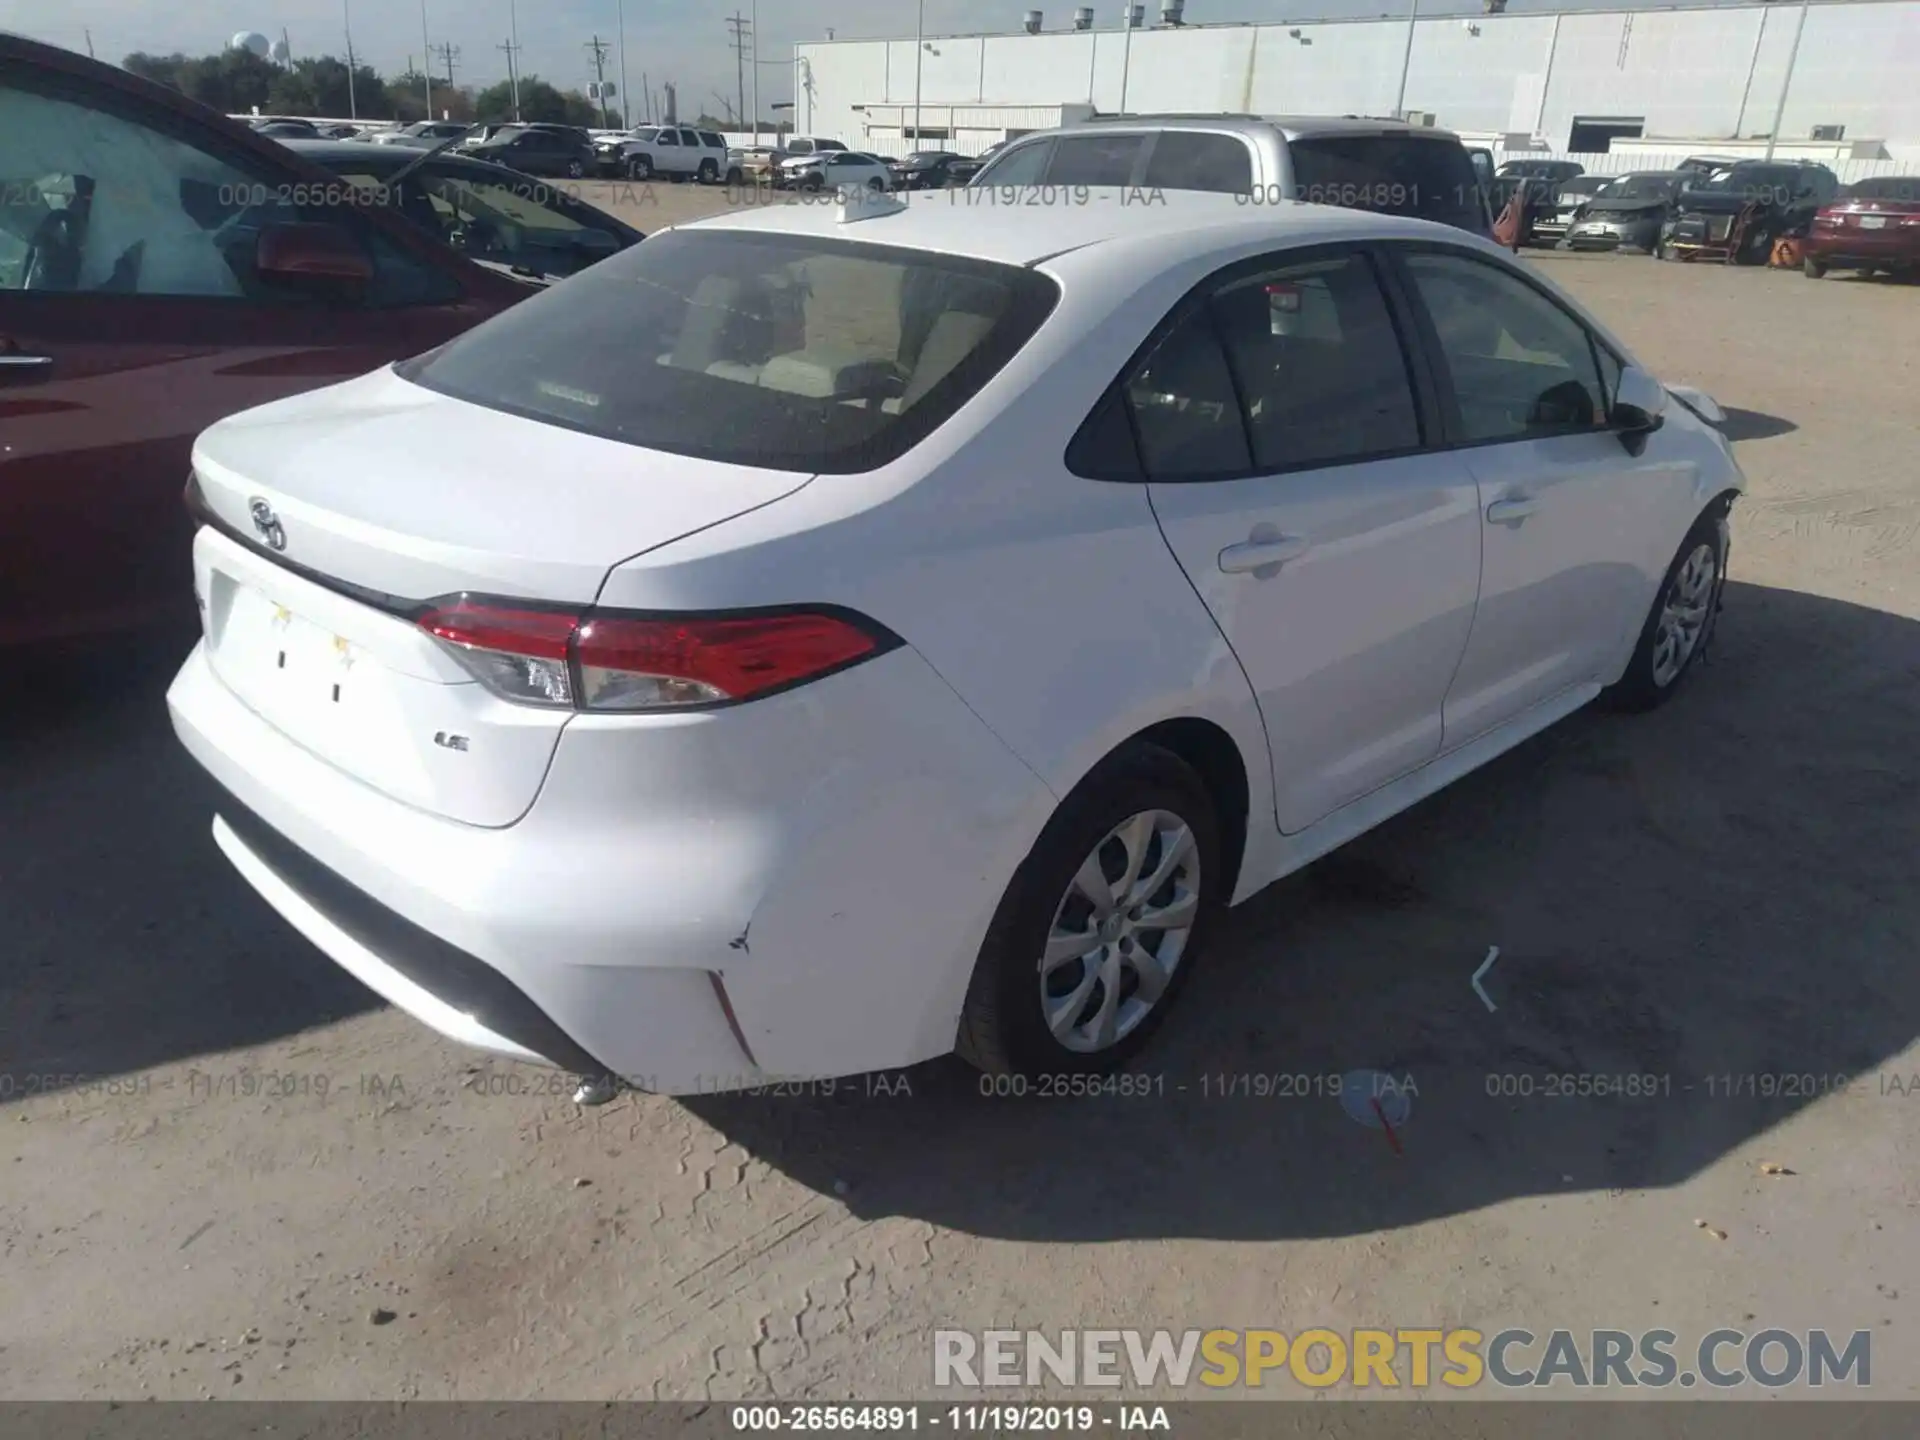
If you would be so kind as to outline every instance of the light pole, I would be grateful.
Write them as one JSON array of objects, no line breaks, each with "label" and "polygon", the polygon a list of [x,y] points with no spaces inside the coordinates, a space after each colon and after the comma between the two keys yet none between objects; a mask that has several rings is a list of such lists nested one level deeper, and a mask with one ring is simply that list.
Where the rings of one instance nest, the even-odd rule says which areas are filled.
[{"label": "light pole", "polygon": [[424,60],[422,70],[425,92],[426,117],[429,121],[433,120],[431,97],[431,57],[426,0],[421,0],[420,9],[422,27]]},{"label": "light pole", "polygon": [[1130,0],[1123,7],[1123,22],[1125,33],[1123,48],[1123,71],[1118,114],[1125,115],[1130,69],[1131,38],[1135,27],[1135,4]]},{"label": "light pole", "polygon": [[750,34],[752,42],[754,63],[752,81],[752,103],[754,123],[753,136],[753,146],[757,149],[760,136],[760,102],[758,90],[758,72],[760,65],[758,54],[758,44],[757,0],[752,1],[750,17]]},{"label": "light pole", "polygon": [[924,48],[924,0],[918,0],[916,14],[916,52],[914,118],[914,146],[909,148],[918,148],[921,123],[922,76]]},{"label": "light pole", "polygon": [[1399,86],[1393,116],[1397,119],[1404,117],[1404,103],[1418,13],[1418,0],[1411,0],[1411,7]]},{"label": "light pole", "polygon": [[1779,130],[1784,114],[1796,61],[1808,15],[1808,0],[1803,0],[1793,42],[1768,138],[1765,157],[1768,161],[1773,158]]}]

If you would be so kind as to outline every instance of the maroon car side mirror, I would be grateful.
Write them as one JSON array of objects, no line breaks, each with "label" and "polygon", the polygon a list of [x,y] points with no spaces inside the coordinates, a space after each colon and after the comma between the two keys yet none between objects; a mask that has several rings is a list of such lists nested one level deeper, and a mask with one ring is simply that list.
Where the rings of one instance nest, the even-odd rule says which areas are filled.
[{"label": "maroon car side mirror", "polygon": [[371,258],[349,231],[338,225],[322,223],[289,223],[267,226],[258,236],[255,261],[257,271],[263,276],[280,278],[323,279],[365,283],[375,276]]}]

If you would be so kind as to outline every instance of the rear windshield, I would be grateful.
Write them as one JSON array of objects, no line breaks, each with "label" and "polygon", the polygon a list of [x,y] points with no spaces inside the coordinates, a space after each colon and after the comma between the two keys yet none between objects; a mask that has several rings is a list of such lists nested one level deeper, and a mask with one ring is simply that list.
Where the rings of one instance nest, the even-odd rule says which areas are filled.
[{"label": "rear windshield", "polygon": [[1627,175],[1605,191],[1608,200],[1653,200],[1670,198],[1677,182],[1675,176],[1662,174]]},{"label": "rear windshield", "polygon": [[1695,181],[1689,188],[1696,192],[1721,193],[1738,193],[1761,199],[1790,196],[1802,185],[1801,171],[1792,168],[1757,165],[1737,165],[1714,171],[1703,180]]},{"label": "rear windshield", "polygon": [[886,464],[926,437],[992,378],[1045,321],[1059,295],[1053,282],[1031,270],[850,241],[794,235],[687,230],[660,234],[513,308],[438,350],[397,367],[403,378],[458,399],[630,444],[734,464],[802,472],[853,473]]},{"label": "rear windshield", "polygon": [[1842,191],[1845,198],[1856,200],[1879,200],[1911,203],[1920,202],[1920,176],[1882,176],[1859,181]]},{"label": "rear windshield", "polygon": [[1289,142],[1294,199],[1422,218],[1482,233],[1486,228],[1478,181],[1464,147],[1455,142],[1409,136],[1362,136],[1305,137]]}]

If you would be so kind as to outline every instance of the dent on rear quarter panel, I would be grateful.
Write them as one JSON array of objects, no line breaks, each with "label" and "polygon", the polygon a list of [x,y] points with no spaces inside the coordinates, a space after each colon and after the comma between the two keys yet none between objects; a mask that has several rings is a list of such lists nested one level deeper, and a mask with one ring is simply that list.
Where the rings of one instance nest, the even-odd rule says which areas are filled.
[{"label": "dent on rear quarter panel", "polygon": [[839,1075],[915,1063],[952,1050],[961,1006],[985,930],[1009,880],[1053,812],[1053,796],[917,654],[904,649],[821,684],[829,687],[867,672],[866,683],[843,686],[824,722],[839,734],[838,753],[782,822],[778,864],[738,939],[715,961],[754,1059],[767,1075]]}]

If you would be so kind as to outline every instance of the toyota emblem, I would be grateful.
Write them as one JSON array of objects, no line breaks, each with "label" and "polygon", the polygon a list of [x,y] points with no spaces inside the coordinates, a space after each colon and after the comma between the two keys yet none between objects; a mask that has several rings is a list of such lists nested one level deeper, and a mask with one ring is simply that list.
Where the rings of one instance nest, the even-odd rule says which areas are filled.
[{"label": "toyota emblem", "polygon": [[284,551],[287,543],[284,527],[270,505],[264,498],[255,496],[250,501],[250,513],[253,525],[260,535],[274,551]]}]

